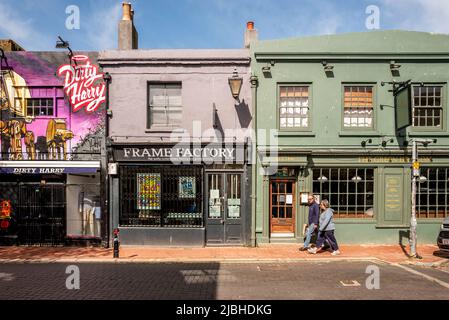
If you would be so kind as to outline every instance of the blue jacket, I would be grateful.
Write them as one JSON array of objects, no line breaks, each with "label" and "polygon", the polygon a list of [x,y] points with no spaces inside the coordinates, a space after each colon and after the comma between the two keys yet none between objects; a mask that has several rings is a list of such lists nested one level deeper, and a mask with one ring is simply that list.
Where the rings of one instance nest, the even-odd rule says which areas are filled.
[{"label": "blue jacket", "polygon": [[309,215],[308,224],[311,225],[312,223],[316,225],[318,225],[319,219],[319,206],[315,201],[313,204],[309,206]]},{"label": "blue jacket", "polygon": [[328,208],[328,209],[321,213],[319,220],[319,230],[322,231],[328,231],[335,230],[335,225],[333,221],[333,214],[334,210],[330,208]]}]

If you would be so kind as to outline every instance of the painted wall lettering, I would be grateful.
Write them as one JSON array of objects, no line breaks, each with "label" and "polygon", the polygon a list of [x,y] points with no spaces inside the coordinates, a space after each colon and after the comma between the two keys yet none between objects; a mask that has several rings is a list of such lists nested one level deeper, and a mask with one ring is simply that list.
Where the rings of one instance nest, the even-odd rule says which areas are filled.
[{"label": "painted wall lettering", "polygon": [[99,73],[97,65],[92,65],[88,57],[84,55],[76,55],[71,58],[76,63],[63,65],[58,68],[58,76],[64,76],[64,91],[69,98],[70,103],[74,112],[79,110],[84,107],[87,112],[95,112],[105,100],[105,82],[95,83],[99,80],[103,78],[103,73]]}]

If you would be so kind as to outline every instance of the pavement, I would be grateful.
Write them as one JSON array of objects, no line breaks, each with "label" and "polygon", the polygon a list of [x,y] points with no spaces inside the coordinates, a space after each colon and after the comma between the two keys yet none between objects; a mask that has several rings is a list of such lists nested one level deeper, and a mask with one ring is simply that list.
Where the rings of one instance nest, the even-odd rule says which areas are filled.
[{"label": "pavement", "polygon": [[422,259],[410,259],[407,254],[408,248],[404,248],[398,245],[341,245],[341,255],[333,256],[328,252],[312,255],[306,252],[300,252],[298,244],[267,244],[255,248],[245,247],[208,247],[176,248],[140,246],[120,246],[120,258],[114,260],[112,248],[86,247],[24,247],[20,246],[0,247],[0,262],[114,262],[212,262],[277,261],[292,262],[322,260],[338,261],[343,260],[376,260],[391,263],[412,264],[426,266],[436,266],[449,262],[449,253],[440,252],[436,245],[424,245],[418,246],[418,252]]}]

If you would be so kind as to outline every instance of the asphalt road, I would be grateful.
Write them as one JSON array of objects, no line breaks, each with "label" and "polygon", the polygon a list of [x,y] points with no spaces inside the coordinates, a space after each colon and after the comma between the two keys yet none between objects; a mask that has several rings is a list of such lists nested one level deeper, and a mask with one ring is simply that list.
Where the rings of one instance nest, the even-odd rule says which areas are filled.
[{"label": "asphalt road", "polygon": [[[393,265],[368,262],[331,261],[327,262],[274,263],[104,263],[76,263],[79,270],[79,289],[67,289],[66,284],[67,280],[72,287],[77,284],[73,272],[66,273],[68,264],[58,263],[8,263],[0,264],[0,289],[2,300],[13,299],[79,299],[86,300],[109,299],[138,300],[143,299],[194,300],[217,299],[258,299],[265,300],[288,299],[331,299],[346,300],[369,299],[433,299],[449,299],[449,288],[422,276]],[[449,285],[449,273],[442,270],[419,267],[413,267],[414,270],[427,274]],[[379,289],[367,289],[366,284],[367,278],[373,275],[365,273],[370,265],[371,270],[379,270]],[[370,278],[369,283],[376,284],[375,278]]]}]

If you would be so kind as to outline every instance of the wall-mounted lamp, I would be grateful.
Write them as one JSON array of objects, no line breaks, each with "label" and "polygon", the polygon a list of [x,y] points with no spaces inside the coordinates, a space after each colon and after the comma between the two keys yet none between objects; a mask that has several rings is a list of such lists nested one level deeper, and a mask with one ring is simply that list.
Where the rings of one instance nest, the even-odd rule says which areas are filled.
[{"label": "wall-mounted lamp", "polygon": [[388,140],[383,140],[381,143],[381,144],[384,149],[387,145],[387,143],[393,143],[394,141],[394,139],[392,138]]},{"label": "wall-mounted lamp", "polygon": [[390,62],[390,70],[393,71],[399,71],[399,70],[401,66],[402,65],[398,64],[393,60],[391,61]]},{"label": "wall-mounted lamp", "polygon": [[243,80],[241,76],[240,78],[237,71],[235,67],[232,78],[231,76],[228,80],[231,92],[233,97],[238,100]]},{"label": "wall-mounted lamp", "polygon": [[[64,40],[59,36],[58,35],[58,40],[56,41],[56,45],[55,47],[59,49],[68,49],[69,53],[69,54],[70,59],[73,55],[73,52],[70,47],[69,44],[69,42]],[[75,62],[76,64],[76,61]]]},{"label": "wall-mounted lamp", "polygon": [[268,63],[266,66],[262,67],[262,71],[264,74],[272,72],[271,71],[271,67]]},{"label": "wall-mounted lamp", "polygon": [[372,143],[372,139],[369,139],[362,141],[361,144],[362,147],[366,147],[367,143]]},{"label": "wall-mounted lamp", "polygon": [[327,61],[322,61],[322,64],[325,72],[332,72],[334,68],[334,66],[329,64]]}]

